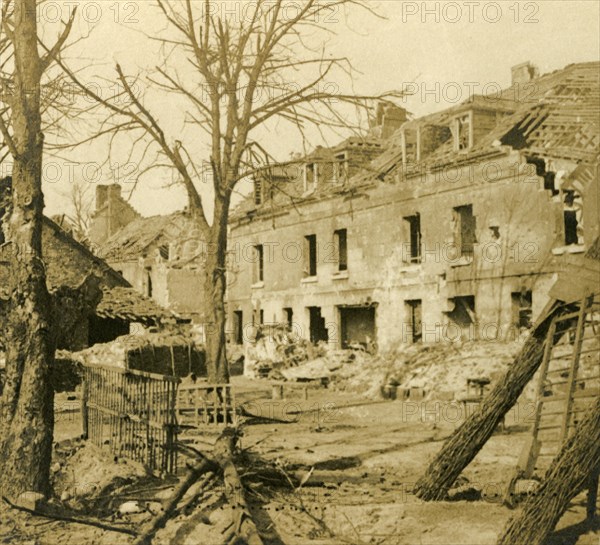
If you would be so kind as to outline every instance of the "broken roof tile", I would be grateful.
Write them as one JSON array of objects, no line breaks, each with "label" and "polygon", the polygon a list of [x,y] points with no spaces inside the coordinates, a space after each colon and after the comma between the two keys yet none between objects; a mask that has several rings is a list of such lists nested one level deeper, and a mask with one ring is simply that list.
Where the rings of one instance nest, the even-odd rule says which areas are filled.
[{"label": "broken roof tile", "polygon": [[173,313],[161,306],[153,300],[141,294],[132,288],[122,287],[115,287],[115,288],[103,290],[103,297],[96,309],[96,315],[103,318],[120,319],[130,322],[137,322],[147,325],[158,325],[159,323],[172,322],[176,321],[176,317]]}]

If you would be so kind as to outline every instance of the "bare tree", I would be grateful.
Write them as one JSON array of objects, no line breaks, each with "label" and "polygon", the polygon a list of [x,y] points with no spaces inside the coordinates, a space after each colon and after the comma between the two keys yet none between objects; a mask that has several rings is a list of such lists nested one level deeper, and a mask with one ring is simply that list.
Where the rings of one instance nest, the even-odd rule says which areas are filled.
[{"label": "bare tree", "polygon": [[47,289],[45,270],[42,258],[42,224],[43,198],[41,181],[44,135],[42,131],[41,78],[71,31],[72,18],[54,46],[44,55],[39,55],[36,16],[36,0],[4,0],[2,7],[2,19],[0,33],[0,48],[5,54],[2,70],[10,74],[8,81],[3,80],[0,128],[4,143],[13,160],[11,197],[3,221],[3,229],[8,245],[10,264],[9,295],[5,336],[7,353],[5,386],[1,401],[0,430],[0,457],[3,461],[0,484],[5,495],[12,497],[29,490],[48,494],[53,426],[53,393],[50,381],[50,369],[54,356],[54,349],[51,299]]},{"label": "bare tree", "polygon": [[[190,211],[206,249],[204,257],[208,364],[210,381],[225,382],[229,380],[225,351],[225,304],[228,212],[237,182],[273,165],[273,156],[257,141],[258,133],[277,121],[288,123],[305,138],[309,128],[347,129],[350,125],[344,105],[365,111],[377,100],[390,100],[401,95],[393,91],[376,97],[340,92],[339,80],[351,76],[352,68],[347,59],[333,57],[314,45],[315,38],[327,25],[322,24],[326,18],[350,8],[357,8],[374,13],[364,0],[308,0],[301,3],[284,0],[260,0],[250,3],[236,21],[220,14],[223,2],[182,0],[157,0],[156,4],[166,24],[164,32],[160,37],[148,37],[160,42],[163,61],[151,76],[131,78],[117,63],[116,76],[122,92],[111,98],[101,97],[62,61],[58,61],[81,91],[108,110],[99,134],[110,134],[113,140],[125,134],[138,149],[138,158],[151,158],[147,167],[139,169],[141,175],[158,168],[174,170],[176,181],[185,187]],[[185,104],[186,127],[193,132],[168,136],[159,108],[152,110],[144,90],[162,90],[172,97],[166,100]],[[205,137],[209,147],[210,187],[202,192],[203,173],[198,144]]]},{"label": "bare tree", "polygon": [[72,184],[68,192],[63,192],[62,196],[69,201],[71,211],[63,216],[65,221],[60,225],[65,229],[79,242],[89,247],[89,232],[93,203],[93,194],[91,190],[92,186],[80,180],[78,181],[72,181]]}]

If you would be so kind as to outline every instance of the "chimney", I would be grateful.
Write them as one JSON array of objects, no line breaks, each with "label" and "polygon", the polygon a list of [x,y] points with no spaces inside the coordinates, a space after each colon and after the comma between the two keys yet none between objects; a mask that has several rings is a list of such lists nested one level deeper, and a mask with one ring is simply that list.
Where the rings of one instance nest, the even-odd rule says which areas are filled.
[{"label": "chimney", "polygon": [[378,114],[378,122],[380,119],[381,131],[381,139],[389,139],[407,120],[407,111],[403,108],[394,105],[386,104]]},{"label": "chimney", "polygon": [[512,85],[522,85],[527,83],[531,81],[539,76],[539,71],[537,67],[531,63],[532,62],[527,61],[511,68],[512,80]]},{"label": "chimney", "polygon": [[96,188],[96,211],[100,210],[106,203],[107,199],[107,195],[108,185],[98,185]]},{"label": "chimney", "polygon": [[112,202],[121,198],[121,186],[118,184],[112,184],[110,185],[98,185],[96,189],[96,211],[97,211],[104,207],[109,200]]},{"label": "chimney", "polygon": [[111,199],[111,201],[118,200],[121,198],[121,186],[118,184],[112,184],[107,186],[107,198]]}]

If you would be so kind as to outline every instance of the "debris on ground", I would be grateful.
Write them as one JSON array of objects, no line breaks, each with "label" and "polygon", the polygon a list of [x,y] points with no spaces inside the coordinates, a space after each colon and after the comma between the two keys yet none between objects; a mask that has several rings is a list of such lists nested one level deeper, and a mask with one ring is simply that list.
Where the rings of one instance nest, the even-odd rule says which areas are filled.
[{"label": "debris on ground", "polygon": [[421,396],[426,398],[451,396],[455,393],[464,391],[467,379],[486,378],[492,382],[502,376],[522,344],[521,340],[508,342],[473,341],[458,346],[454,344],[417,344],[405,346],[380,354],[372,354],[359,347],[346,350],[330,348],[324,343],[308,351],[304,341],[294,339],[292,334],[279,330],[260,337],[246,352],[245,375],[290,381],[320,381],[328,383],[330,388],[340,391],[359,394],[371,399],[392,398],[395,390],[421,390]]},{"label": "debris on ground", "polygon": [[130,483],[147,476],[147,472],[140,463],[124,458],[119,458],[89,442],[74,445],[55,458],[60,458],[52,465],[55,494],[65,503],[73,507],[79,507],[89,504],[109,491],[126,483]]},{"label": "debris on ground", "polygon": [[246,344],[244,358],[244,375],[249,378],[278,378],[278,372],[295,367],[320,355],[325,354],[327,350],[324,344],[316,346],[292,332],[286,324],[274,324],[257,328],[252,342]]},{"label": "debris on ground", "polygon": [[78,352],[71,352],[64,350],[57,351],[56,359],[65,360],[71,360],[83,365],[106,365],[176,376],[186,376],[192,373],[198,376],[206,376],[206,371],[204,347],[200,344],[192,333],[184,329],[150,332],[145,331],[138,334],[121,336],[108,343],[99,343]]}]

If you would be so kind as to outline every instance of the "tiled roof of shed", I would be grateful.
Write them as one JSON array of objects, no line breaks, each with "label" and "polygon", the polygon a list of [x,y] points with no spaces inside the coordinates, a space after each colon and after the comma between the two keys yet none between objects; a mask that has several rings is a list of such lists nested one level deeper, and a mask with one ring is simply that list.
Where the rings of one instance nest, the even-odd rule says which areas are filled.
[{"label": "tiled roof of shed", "polygon": [[169,321],[175,321],[176,317],[173,313],[159,305],[153,300],[141,294],[132,288],[120,287],[103,290],[103,297],[96,309],[96,315],[105,318],[120,319],[132,322],[138,322],[148,325],[155,325]]}]

